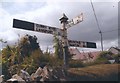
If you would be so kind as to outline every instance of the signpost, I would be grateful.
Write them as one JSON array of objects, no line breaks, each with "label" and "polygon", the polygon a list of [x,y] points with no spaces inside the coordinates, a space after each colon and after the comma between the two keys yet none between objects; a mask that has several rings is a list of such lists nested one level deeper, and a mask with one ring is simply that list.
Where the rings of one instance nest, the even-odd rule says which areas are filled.
[{"label": "signpost", "polygon": [[68,45],[67,32],[66,26],[68,18],[67,17],[64,13],[61,19],[60,17],[60,19],[62,27],[61,28],[63,31],[63,35],[60,37],[62,38],[63,50],[64,64],[65,70],[67,67],[68,62],[67,64],[68,61],[68,57],[67,59],[68,53]]},{"label": "signpost", "polygon": [[58,35],[59,36],[61,36],[63,48],[64,56],[63,54],[64,58],[64,65],[65,69],[67,68],[67,64],[68,50],[68,46],[81,47],[92,48],[96,48],[96,43],[90,42],[78,41],[72,40],[68,40],[67,37],[67,29],[83,21],[83,13],[80,14],[80,15],[76,17],[69,21],[68,20],[67,16],[64,14],[63,15],[61,19],[60,17],[61,25],[62,25],[60,29],[55,27],[48,26],[40,24],[38,24],[30,22],[20,20],[16,19],[13,19],[13,27],[15,28],[29,30],[39,32],[48,34],[52,34],[53,35],[54,33]]}]

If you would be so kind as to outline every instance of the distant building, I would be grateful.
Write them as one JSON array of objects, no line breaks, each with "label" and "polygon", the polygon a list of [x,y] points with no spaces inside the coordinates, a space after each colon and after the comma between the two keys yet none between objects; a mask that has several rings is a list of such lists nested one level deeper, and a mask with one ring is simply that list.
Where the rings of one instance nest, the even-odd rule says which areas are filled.
[{"label": "distant building", "polygon": [[81,54],[80,51],[76,48],[70,48],[69,50],[71,55],[72,53],[73,55],[72,59],[77,60],[78,59],[82,59],[84,57],[79,55]]},{"label": "distant building", "polygon": [[111,47],[108,51],[114,54],[120,54],[120,49],[116,47]]},{"label": "distant building", "polygon": [[118,56],[114,57],[115,61],[115,63],[120,63],[120,50],[118,47],[111,47],[108,51],[112,53],[113,54],[119,54]]},{"label": "distant building", "polygon": [[100,53],[100,51],[92,52],[81,52],[76,48],[70,48],[69,50],[72,55],[73,53],[73,58],[71,59],[75,60],[79,60],[84,61],[88,60],[93,61],[97,58]]}]

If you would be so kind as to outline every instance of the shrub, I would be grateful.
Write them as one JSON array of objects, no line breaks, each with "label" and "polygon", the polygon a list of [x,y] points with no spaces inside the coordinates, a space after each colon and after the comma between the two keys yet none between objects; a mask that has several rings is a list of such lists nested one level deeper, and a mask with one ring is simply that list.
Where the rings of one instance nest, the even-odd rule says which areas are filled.
[{"label": "shrub", "polygon": [[104,64],[109,63],[109,62],[107,58],[100,57],[96,59],[94,63],[97,64]]},{"label": "shrub", "polygon": [[113,54],[115,61],[115,63],[120,63],[120,54],[119,53],[114,55]]},{"label": "shrub", "polygon": [[79,60],[72,60],[70,61],[69,62],[69,67],[73,68],[84,67],[86,66]]},{"label": "shrub", "polygon": [[99,64],[104,64],[109,63],[107,64],[111,63],[107,60],[111,58],[112,58],[112,53],[107,51],[102,51],[104,52],[101,52],[98,56],[95,61],[87,63],[85,63],[85,66],[89,66]]},{"label": "shrub", "polygon": [[113,55],[111,52],[107,51],[104,51],[102,52],[98,55],[102,58],[108,58],[106,59],[112,58],[112,54]]},{"label": "shrub", "polygon": [[107,51],[102,51],[104,52],[101,52],[98,56],[95,61],[87,63],[84,63],[85,66],[90,66],[100,64],[109,64],[111,63],[107,60],[111,58],[112,58],[112,53]]}]

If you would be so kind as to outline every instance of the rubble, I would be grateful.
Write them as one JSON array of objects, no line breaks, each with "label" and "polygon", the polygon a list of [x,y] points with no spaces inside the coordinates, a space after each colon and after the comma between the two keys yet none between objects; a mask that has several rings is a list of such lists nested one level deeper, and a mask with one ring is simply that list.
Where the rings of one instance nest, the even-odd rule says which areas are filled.
[{"label": "rubble", "polygon": [[24,80],[19,76],[16,74],[14,75],[13,75],[11,79],[7,80],[9,82],[10,81],[14,82],[12,81],[17,81],[23,83],[25,83],[25,80]]},{"label": "rubble", "polygon": [[36,72],[31,74],[31,75],[30,77],[29,73],[23,70],[22,69],[19,77],[17,74],[13,75],[11,79],[7,80],[8,81],[17,81],[28,82],[35,81],[33,82],[44,81],[66,81],[65,77],[64,73],[65,75],[65,73],[62,68],[51,68],[47,66],[42,67],[44,68],[39,67],[36,71]]},{"label": "rubble", "polygon": [[31,81],[31,77],[28,72],[27,72],[23,70],[21,70],[20,77],[25,80],[27,81]]},{"label": "rubble", "polygon": [[2,83],[4,79],[3,80],[4,75],[0,75],[0,83]]},{"label": "rubble", "polygon": [[43,71],[41,67],[39,67],[35,73],[33,75],[35,78],[41,75],[42,71]]},{"label": "rubble", "polygon": [[111,64],[115,63],[115,60],[108,60]]}]

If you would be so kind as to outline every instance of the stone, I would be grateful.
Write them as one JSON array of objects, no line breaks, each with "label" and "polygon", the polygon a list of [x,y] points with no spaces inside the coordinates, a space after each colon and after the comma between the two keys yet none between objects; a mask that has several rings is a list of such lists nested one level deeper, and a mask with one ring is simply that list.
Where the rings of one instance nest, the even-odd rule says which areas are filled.
[{"label": "stone", "polygon": [[5,80],[3,78],[4,76],[5,75],[1,75],[0,78],[0,83],[1,83]]},{"label": "stone", "polygon": [[36,72],[35,72],[33,77],[37,77],[42,75],[41,74],[43,71],[41,67],[39,67]]},{"label": "stone", "polygon": [[16,74],[12,76],[12,78],[17,79],[19,81],[24,81],[21,77]]},{"label": "stone", "polygon": [[40,66],[36,71],[35,73],[32,73],[31,77],[32,81],[40,81],[41,80],[43,76],[42,77],[43,70]]},{"label": "stone", "polygon": [[31,80],[34,81],[34,74],[36,73],[32,73],[31,76]]},{"label": "stone", "polygon": [[30,77],[29,73],[23,70],[22,69],[20,74],[21,78],[22,78],[26,81],[31,81],[31,77]]},{"label": "stone", "polygon": [[19,76],[16,74],[14,75],[13,75],[11,79],[7,80],[8,81],[13,81],[11,82],[15,81],[23,83],[25,83],[25,80],[24,80]]},{"label": "stone", "polygon": [[12,81],[10,82],[19,81],[17,79],[12,78],[6,81],[9,82]]},{"label": "stone", "polygon": [[112,65],[115,61],[116,60],[108,60]]},{"label": "stone", "polygon": [[49,76],[49,71],[46,65],[43,69],[42,76],[48,78]]}]

